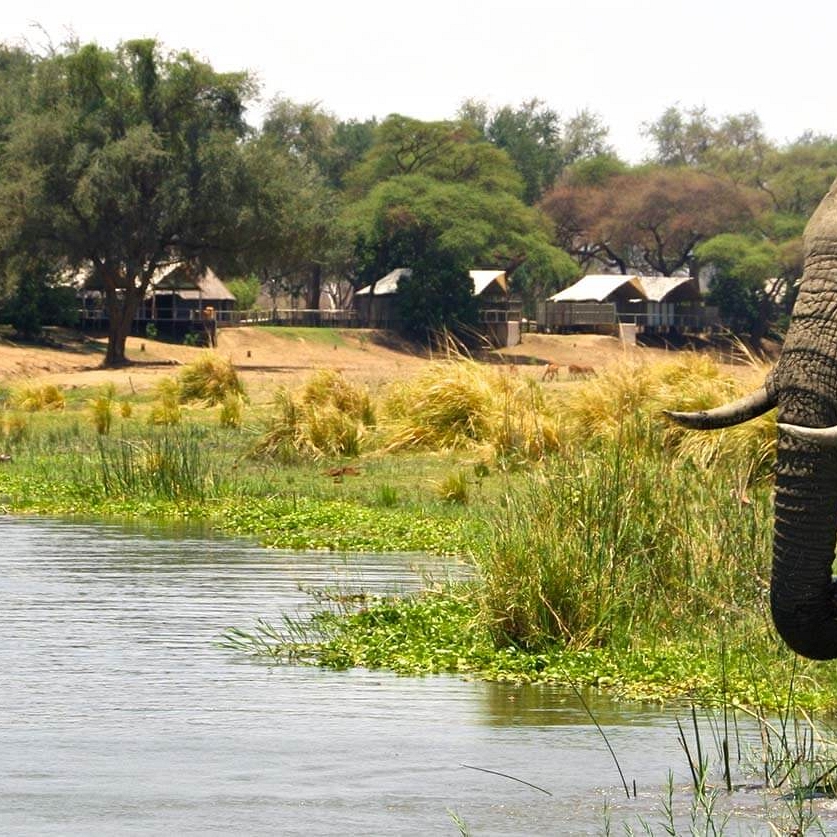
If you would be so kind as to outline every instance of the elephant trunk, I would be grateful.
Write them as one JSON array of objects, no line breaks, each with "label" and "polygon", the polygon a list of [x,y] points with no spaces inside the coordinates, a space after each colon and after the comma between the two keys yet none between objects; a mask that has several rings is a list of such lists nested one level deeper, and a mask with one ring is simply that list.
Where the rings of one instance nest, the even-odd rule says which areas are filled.
[{"label": "elephant trunk", "polygon": [[837,609],[832,571],[835,554],[835,534],[837,530],[837,452],[779,431],[776,473],[774,546],[770,600],[774,623],[779,634],[794,651],[809,658],[821,660],[837,658]]}]

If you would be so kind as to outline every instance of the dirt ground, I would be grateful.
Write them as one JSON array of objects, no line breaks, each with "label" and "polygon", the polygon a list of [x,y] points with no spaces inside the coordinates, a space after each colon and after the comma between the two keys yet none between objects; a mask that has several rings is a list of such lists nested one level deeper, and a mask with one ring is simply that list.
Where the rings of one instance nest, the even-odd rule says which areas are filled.
[{"label": "dirt ground", "polygon": [[[305,380],[313,371],[323,368],[339,369],[347,378],[373,385],[416,374],[434,355],[387,339],[384,335],[362,330],[331,332],[270,332],[255,327],[223,328],[219,333],[217,352],[232,361],[251,393],[271,392],[280,384],[293,386]],[[127,342],[127,355],[132,364],[122,369],[102,369],[105,341],[66,334],[57,336],[57,345],[45,347],[18,344],[0,339],[0,383],[9,387],[34,382],[53,383],[64,388],[99,386],[111,382],[122,392],[149,390],[161,376],[177,376],[178,367],[195,360],[208,349],[132,337]],[[557,379],[567,378],[569,364],[591,367],[597,371],[626,358],[653,360],[668,355],[664,349],[627,346],[615,337],[585,334],[565,335],[525,334],[520,345],[486,356],[486,361],[512,364],[538,377],[547,363],[560,366]]]}]

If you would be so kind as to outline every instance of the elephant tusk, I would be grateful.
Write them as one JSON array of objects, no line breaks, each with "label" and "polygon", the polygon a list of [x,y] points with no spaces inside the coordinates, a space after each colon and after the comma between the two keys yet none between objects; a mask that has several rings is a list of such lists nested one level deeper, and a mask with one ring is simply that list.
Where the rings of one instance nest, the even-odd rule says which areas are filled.
[{"label": "elephant tusk", "polygon": [[829,427],[810,427],[799,425],[780,423],[776,425],[779,430],[795,438],[812,443],[816,444],[822,447],[837,447],[837,425]]},{"label": "elephant tusk", "polygon": [[676,422],[688,428],[701,430],[718,429],[739,424],[762,415],[777,405],[777,400],[768,391],[764,385],[748,395],[731,403],[713,409],[693,412],[664,411],[665,415]]}]

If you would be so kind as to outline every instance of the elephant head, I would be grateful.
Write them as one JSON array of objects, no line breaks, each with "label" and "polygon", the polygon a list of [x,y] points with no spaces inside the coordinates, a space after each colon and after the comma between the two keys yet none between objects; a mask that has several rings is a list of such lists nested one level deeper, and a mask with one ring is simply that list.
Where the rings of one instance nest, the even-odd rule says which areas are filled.
[{"label": "elephant head", "polygon": [[669,417],[690,428],[713,429],[732,425],[757,416],[774,407],[778,408],[773,562],[770,595],[772,617],[778,633],[794,651],[812,659],[837,659],[837,587],[832,575],[837,527],[837,180],[807,223],[804,235],[804,270],[786,339],[778,361],[759,390],[737,402],[712,410],[696,412],[668,412]]}]

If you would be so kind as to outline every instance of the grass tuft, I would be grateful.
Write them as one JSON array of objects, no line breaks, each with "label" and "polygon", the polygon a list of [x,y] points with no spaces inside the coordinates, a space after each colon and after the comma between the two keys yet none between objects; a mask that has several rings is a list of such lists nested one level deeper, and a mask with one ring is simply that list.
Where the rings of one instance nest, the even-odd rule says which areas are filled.
[{"label": "grass tuft", "polygon": [[230,395],[245,397],[245,388],[230,360],[221,357],[212,353],[205,353],[201,358],[183,368],[179,376],[180,398],[183,403],[195,401],[202,402],[209,406],[220,404]]},{"label": "grass tuft", "polygon": [[44,410],[63,410],[65,406],[65,396],[59,388],[51,383],[39,386],[24,386],[13,391],[11,401],[13,407],[30,412],[36,412]]}]

